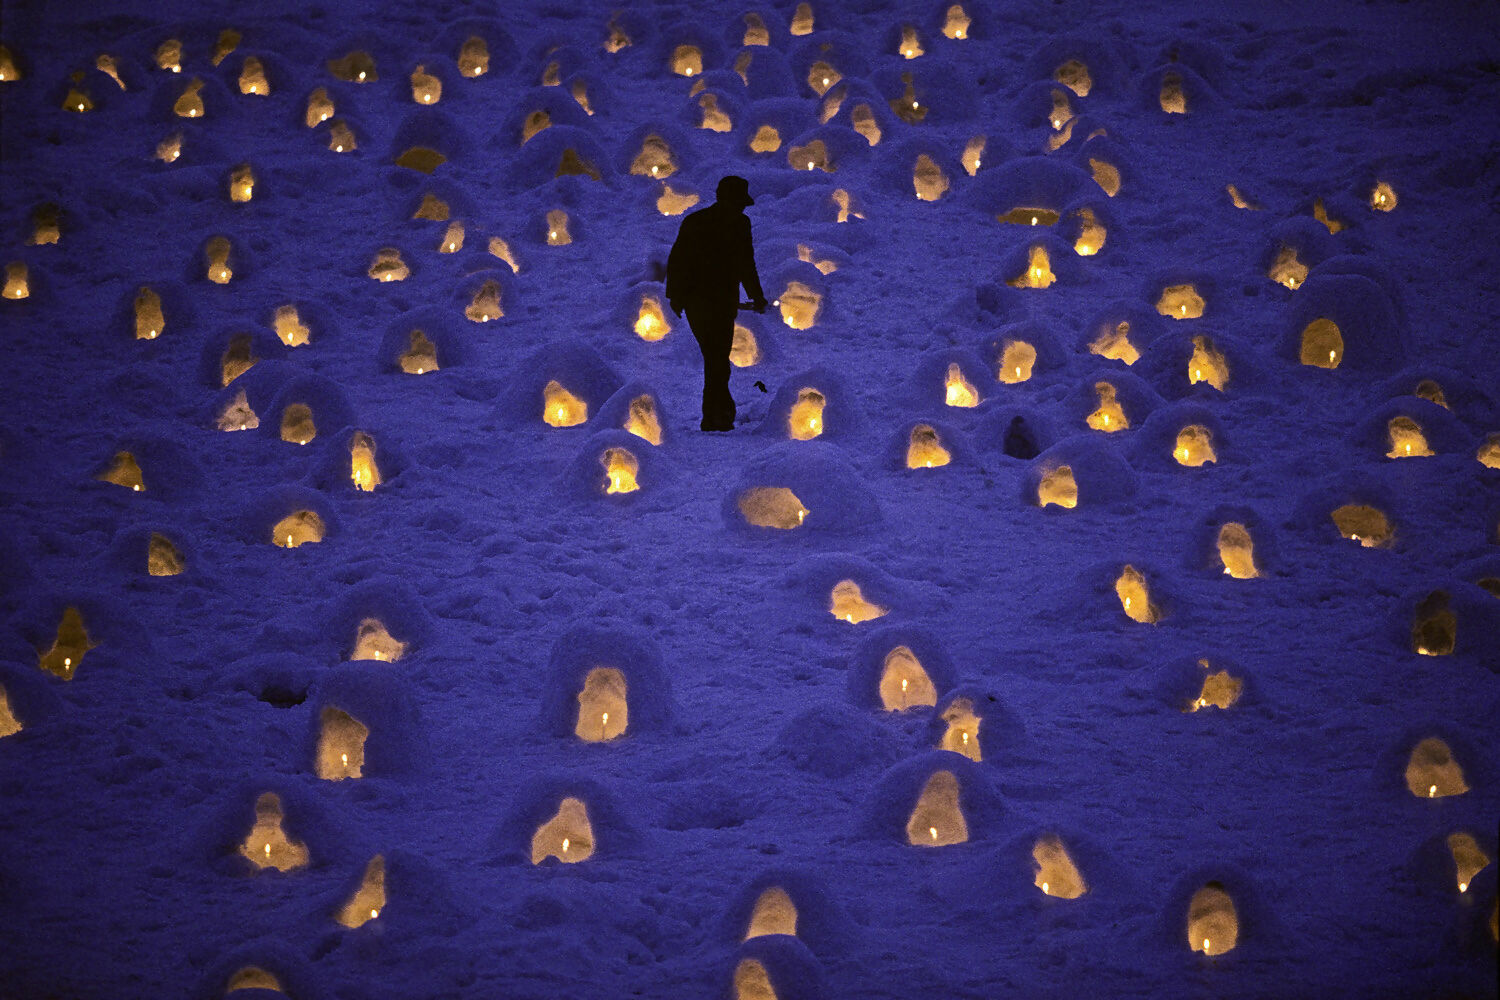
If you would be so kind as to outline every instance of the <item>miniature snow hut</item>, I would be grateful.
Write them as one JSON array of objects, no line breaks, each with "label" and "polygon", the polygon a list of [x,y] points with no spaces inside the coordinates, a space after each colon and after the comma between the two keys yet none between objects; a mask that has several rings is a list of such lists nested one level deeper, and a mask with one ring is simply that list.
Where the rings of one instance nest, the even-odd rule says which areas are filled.
[{"label": "miniature snow hut", "polygon": [[1041,453],[1027,468],[1022,477],[1022,495],[1024,502],[1042,507],[1053,505],[1068,509],[1083,505],[1106,503],[1133,496],[1138,485],[1134,471],[1105,441],[1089,436],[1075,436],[1059,442]]},{"label": "miniature snow hut", "polygon": [[675,703],[657,646],[648,636],[623,626],[584,624],[572,626],[552,644],[538,722],[543,731],[557,737],[573,736],[586,743],[603,743],[644,732],[663,732],[671,726],[675,713]]},{"label": "miniature snow hut", "polygon": [[538,349],[516,364],[510,382],[511,390],[502,398],[501,407],[511,419],[523,422],[540,421],[552,428],[567,428],[581,425],[589,421],[622,384],[621,379],[592,348],[582,344],[556,343]]},{"label": "miniature snow hut", "polygon": [[505,861],[534,865],[581,863],[630,848],[638,837],[618,809],[615,798],[602,783],[585,778],[557,775],[542,775],[527,782],[517,793],[495,837],[495,849]]},{"label": "miniature snow hut", "polygon": [[1003,833],[1001,826],[1003,804],[982,767],[960,755],[942,750],[925,752],[891,768],[880,778],[869,799],[864,829],[870,835],[922,848],[941,848],[995,837]]},{"label": "miniature snow hut", "polygon": [[872,493],[856,475],[836,445],[816,440],[804,442],[788,441],[765,450],[745,467],[736,485],[725,498],[721,513],[726,523],[739,528],[793,530],[844,533],[865,529],[880,521],[880,511]]},{"label": "miniature snow hut", "polygon": [[862,707],[894,712],[936,705],[941,695],[953,687],[957,680],[955,668],[938,639],[930,630],[914,626],[887,626],[877,630],[860,643],[851,659],[847,683],[851,701]]}]

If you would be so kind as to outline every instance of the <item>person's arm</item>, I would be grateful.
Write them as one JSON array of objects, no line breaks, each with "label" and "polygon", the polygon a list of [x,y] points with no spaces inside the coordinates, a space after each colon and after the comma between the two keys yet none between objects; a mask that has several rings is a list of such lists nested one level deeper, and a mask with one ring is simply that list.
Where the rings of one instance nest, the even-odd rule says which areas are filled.
[{"label": "person's arm", "polygon": [[766,305],[766,298],[761,285],[754,258],[750,219],[740,216],[743,220],[738,263],[738,274],[740,282],[746,290],[757,312],[764,312]]}]

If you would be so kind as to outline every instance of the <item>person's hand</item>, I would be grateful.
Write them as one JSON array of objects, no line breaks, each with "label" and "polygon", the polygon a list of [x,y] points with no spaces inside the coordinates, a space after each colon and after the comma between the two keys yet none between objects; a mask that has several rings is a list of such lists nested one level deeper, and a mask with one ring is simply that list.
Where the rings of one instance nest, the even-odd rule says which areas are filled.
[{"label": "person's hand", "polygon": [[669,300],[669,307],[676,316],[680,318],[683,313],[683,307],[681,303],[675,300]]},{"label": "person's hand", "polygon": [[758,314],[764,314],[768,305],[767,301],[763,298],[759,298],[753,301],[753,309]]}]

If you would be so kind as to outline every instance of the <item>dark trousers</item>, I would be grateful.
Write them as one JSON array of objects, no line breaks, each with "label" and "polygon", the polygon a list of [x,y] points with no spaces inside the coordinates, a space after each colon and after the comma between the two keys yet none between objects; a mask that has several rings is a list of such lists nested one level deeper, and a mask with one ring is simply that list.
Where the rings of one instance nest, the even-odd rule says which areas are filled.
[{"label": "dark trousers", "polygon": [[685,311],[690,326],[702,354],[704,366],[704,385],[702,397],[702,428],[708,430],[730,430],[734,425],[736,407],[729,390],[730,363],[729,356],[733,341],[733,330],[737,305],[700,304],[688,306]]}]

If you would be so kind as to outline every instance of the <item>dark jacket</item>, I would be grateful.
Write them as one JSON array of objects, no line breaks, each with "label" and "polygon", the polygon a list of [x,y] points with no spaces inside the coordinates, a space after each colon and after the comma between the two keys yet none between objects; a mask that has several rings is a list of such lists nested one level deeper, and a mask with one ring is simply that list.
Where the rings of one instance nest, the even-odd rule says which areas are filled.
[{"label": "dark jacket", "polygon": [[669,256],[666,280],[666,296],[674,306],[721,306],[732,309],[739,302],[739,286],[743,284],[752,302],[765,300],[754,261],[750,220],[740,211],[716,203],[685,216]]}]

